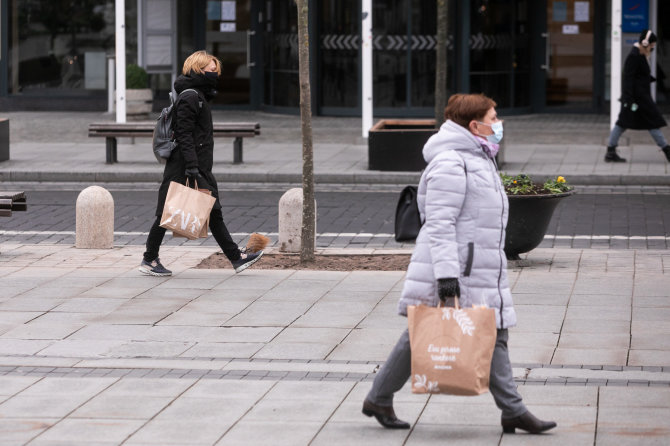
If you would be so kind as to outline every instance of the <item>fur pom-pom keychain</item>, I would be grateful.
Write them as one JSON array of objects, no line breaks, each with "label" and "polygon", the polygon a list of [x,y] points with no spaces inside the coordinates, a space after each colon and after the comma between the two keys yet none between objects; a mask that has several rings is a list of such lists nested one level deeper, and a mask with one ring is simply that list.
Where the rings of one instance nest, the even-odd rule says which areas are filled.
[{"label": "fur pom-pom keychain", "polygon": [[249,238],[249,240],[246,246],[246,252],[254,253],[262,250],[269,244],[270,240],[267,236],[257,233],[252,233]]}]

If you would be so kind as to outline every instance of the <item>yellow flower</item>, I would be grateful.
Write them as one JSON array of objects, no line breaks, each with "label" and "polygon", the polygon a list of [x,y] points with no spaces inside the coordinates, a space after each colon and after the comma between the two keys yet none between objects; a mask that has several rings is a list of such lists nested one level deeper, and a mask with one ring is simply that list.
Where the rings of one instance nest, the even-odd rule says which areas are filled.
[{"label": "yellow flower", "polygon": [[517,181],[515,180],[512,182],[515,184],[517,184]]},{"label": "yellow flower", "polygon": [[566,181],[564,177],[560,176],[558,176],[557,181],[557,183],[565,183]]}]

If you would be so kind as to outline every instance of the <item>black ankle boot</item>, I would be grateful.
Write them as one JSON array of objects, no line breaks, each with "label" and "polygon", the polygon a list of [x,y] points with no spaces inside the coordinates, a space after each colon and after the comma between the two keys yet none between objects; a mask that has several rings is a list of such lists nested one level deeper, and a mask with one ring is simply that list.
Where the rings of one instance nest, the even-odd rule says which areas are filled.
[{"label": "black ankle boot", "polygon": [[666,145],[666,146],[662,148],[662,150],[664,153],[669,163],[670,161],[670,145]]},{"label": "black ankle boot", "polygon": [[501,423],[504,433],[515,433],[516,428],[524,430],[532,434],[539,434],[555,427],[557,424],[552,421],[542,421],[535,417],[530,411],[526,411],[525,413],[517,417],[511,418],[501,418]]},{"label": "black ankle boot", "polygon": [[619,156],[616,152],[616,146],[608,146],[607,148],[607,152],[604,158],[605,162],[626,162],[626,159]]},{"label": "black ankle boot", "polygon": [[362,413],[369,417],[374,416],[383,427],[391,429],[410,429],[410,424],[397,418],[395,414],[392,406],[378,406],[366,399],[363,404]]}]

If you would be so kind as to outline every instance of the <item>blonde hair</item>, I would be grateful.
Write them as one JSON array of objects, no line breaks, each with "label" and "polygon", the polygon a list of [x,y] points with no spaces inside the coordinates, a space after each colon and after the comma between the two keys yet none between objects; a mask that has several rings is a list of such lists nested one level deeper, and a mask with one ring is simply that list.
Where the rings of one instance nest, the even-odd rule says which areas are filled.
[{"label": "blonde hair", "polygon": [[214,56],[208,53],[204,49],[193,53],[184,61],[182,72],[184,75],[188,75],[191,71],[199,74],[203,74],[206,67],[213,61],[215,62],[217,74],[221,75],[221,62]]}]

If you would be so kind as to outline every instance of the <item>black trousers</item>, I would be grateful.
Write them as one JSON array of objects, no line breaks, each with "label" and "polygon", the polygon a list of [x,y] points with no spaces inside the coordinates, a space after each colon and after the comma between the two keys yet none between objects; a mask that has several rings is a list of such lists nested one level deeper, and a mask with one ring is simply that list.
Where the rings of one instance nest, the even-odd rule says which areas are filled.
[{"label": "black trousers", "polygon": [[[240,253],[238,245],[234,242],[223,220],[221,209],[212,209],[210,216],[209,227],[210,231],[226,256],[231,262],[240,259]],[[145,261],[150,262],[158,258],[160,246],[166,233],[166,229],[160,226],[160,217],[157,217],[150,229],[146,244],[146,250],[143,255]]]}]

